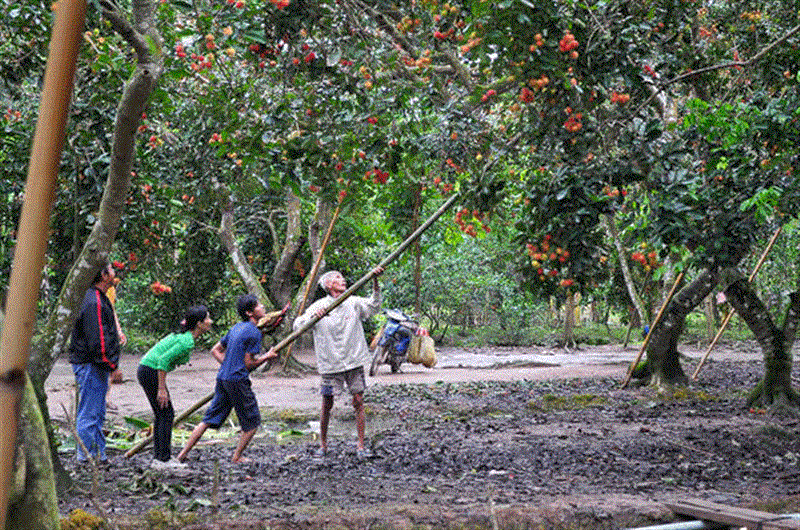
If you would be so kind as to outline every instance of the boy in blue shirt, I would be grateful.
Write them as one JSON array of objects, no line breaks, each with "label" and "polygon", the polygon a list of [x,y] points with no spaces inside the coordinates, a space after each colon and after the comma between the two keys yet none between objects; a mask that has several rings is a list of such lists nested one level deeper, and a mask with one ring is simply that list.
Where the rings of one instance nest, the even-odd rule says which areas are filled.
[{"label": "boy in blue shirt", "polygon": [[256,358],[262,344],[262,333],[256,325],[265,314],[265,308],[253,294],[239,296],[237,303],[237,310],[242,320],[231,328],[222,339],[213,346],[211,353],[221,365],[217,375],[214,397],[201,422],[192,432],[185,446],[176,458],[180,461],[185,461],[188,453],[209,426],[217,430],[227,418],[231,410],[235,409],[242,431],[231,461],[244,463],[250,461],[242,457],[242,453],[254,435],[260,423],[260,414],[256,398],[251,388],[249,372],[278,355],[273,348],[262,358]]}]

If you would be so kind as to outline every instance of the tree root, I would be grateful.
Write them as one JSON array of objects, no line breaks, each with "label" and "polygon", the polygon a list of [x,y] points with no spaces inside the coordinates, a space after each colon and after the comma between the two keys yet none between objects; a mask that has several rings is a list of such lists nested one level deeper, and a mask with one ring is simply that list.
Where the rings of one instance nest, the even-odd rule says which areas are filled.
[{"label": "tree root", "polygon": [[776,389],[772,392],[766,392],[766,386],[764,380],[761,380],[750,393],[746,402],[747,407],[766,409],[771,415],[779,415],[800,416],[800,395],[792,388],[787,389],[782,387]]}]

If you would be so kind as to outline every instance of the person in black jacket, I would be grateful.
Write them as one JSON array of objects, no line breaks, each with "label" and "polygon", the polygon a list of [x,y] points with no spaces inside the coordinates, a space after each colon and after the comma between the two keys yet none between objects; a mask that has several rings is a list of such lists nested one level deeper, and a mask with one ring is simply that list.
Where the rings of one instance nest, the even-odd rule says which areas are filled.
[{"label": "person in black jacket", "polygon": [[[105,420],[109,373],[116,369],[119,359],[120,347],[115,318],[114,308],[105,293],[114,282],[115,274],[114,268],[106,262],[97,273],[93,281],[93,286],[87,290],[72,333],[69,354],[79,392],[78,409],[76,415],[76,429],[79,437],[88,452],[96,459],[106,461],[106,442],[102,429]],[[79,443],[76,452],[78,461],[87,461],[87,456]]]}]

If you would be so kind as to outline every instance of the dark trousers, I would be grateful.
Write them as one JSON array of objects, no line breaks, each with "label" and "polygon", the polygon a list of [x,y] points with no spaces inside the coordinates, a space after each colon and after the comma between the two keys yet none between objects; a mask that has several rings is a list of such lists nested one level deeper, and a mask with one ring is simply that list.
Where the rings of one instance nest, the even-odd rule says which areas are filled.
[{"label": "dark trousers", "polygon": [[171,457],[171,437],[174,417],[175,415],[171,400],[165,408],[160,407],[157,397],[158,391],[158,371],[150,367],[146,366],[140,364],[137,371],[137,377],[139,382],[143,389],[154,412],[153,433],[154,458],[163,461],[168,461]]}]

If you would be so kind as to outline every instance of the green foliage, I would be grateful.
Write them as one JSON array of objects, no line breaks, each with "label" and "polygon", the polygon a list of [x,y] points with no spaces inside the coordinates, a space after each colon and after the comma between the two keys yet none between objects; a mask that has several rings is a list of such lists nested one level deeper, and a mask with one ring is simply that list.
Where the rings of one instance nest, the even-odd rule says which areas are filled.
[{"label": "green foliage", "polygon": [[[119,308],[124,325],[158,336],[172,328],[187,304],[206,303],[220,326],[229,321],[234,298],[243,290],[215,233],[223,209],[235,212],[237,241],[263,284],[269,282],[287,226],[286,196],[289,191],[301,198],[302,222],[310,222],[320,199],[343,208],[325,260],[354,279],[389,252],[445,195],[462,193],[454,225],[436,226],[423,239],[422,308],[442,331],[447,324],[487,325],[497,340],[531,340],[524,331],[552,296],[559,306],[569,291],[624,309],[628,298],[615,259],[630,260],[635,282],[648,300],[656,300],[667,256],[683,268],[738,264],[765,235],[797,218],[798,58],[796,35],[780,41],[797,22],[797,10],[781,2],[752,6],[665,1],[636,4],[616,0],[591,6],[570,1],[476,3],[404,2],[353,9],[349,2],[157,3],[167,69],[139,128],[134,184],[113,257],[127,264]],[[53,299],[95,218],[109,163],[116,103],[131,69],[127,45],[90,5],[51,233],[46,304]],[[4,3],[0,55],[4,76],[0,146],[6,177],[0,191],[1,270],[8,272],[51,16],[50,5]],[[410,255],[387,272],[387,304],[405,308],[415,305]],[[609,218],[620,228],[625,256],[611,246],[600,221]],[[765,291],[778,300],[789,284],[771,274]],[[305,250],[290,281],[298,286],[311,263]],[[785,245],[781,267],[794,270],[793,246]],[[154,282],[171,287],[171,293],[153,293]]]}]

